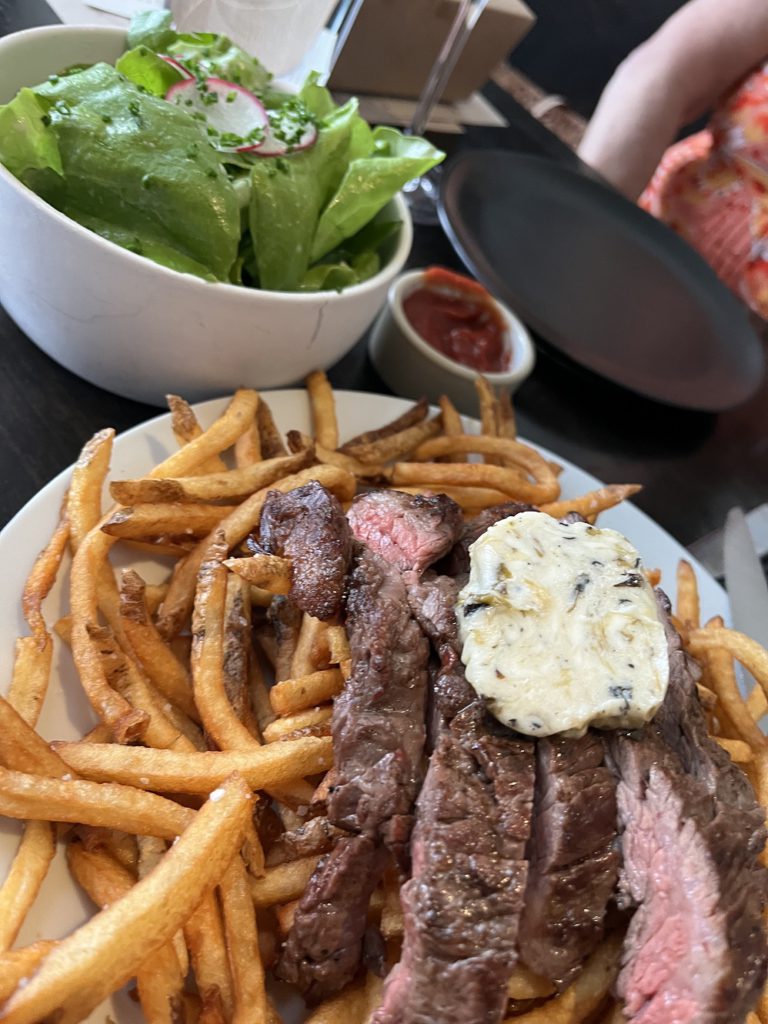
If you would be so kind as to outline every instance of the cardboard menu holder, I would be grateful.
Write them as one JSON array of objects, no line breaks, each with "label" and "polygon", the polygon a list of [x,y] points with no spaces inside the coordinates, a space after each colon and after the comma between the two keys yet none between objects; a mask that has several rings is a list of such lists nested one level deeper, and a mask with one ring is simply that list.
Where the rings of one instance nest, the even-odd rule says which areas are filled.
[{"label": "cardboard menu holder", "polygon": [[[330,87],[343,92],[415,98],[420,95],[430,70],[447,36],[461,0],[365,0],[331,77]],[[466,98],[486,82],[492,71],[523,38],[535,22],[535,17],[522,0],[492,0],[477,21],[441,99],[450,102]]]}]

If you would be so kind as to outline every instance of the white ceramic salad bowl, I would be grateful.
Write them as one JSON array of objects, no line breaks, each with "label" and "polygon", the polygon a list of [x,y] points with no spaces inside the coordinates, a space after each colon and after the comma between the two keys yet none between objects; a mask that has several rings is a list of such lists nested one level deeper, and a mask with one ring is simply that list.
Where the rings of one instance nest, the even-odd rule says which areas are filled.
[{"label": "white ceramic salad bowl", "polygon": [[[340,292],[289,293],[264,291],[208,281],[166,268],[101,238],[47,204],[0,165],[0,301],[23,331],[48,355],[76,374],[116,394],[159,405],[170,390],[194,401],[227,392],[240,385],[275,387],[294,383],[316,368],[327,368],[347,352],[365,332],[383,303],[390,284],[403,267],[412,245],[412,225],[406,204],[398,194],[383,215],[401,222],[379,273]],[[0,103],[8,102],[22,86],[34,84],[70,64],[103,61],[113,63],[125,48],[125,32],[116,28],[49,25],[0,38]]]}]

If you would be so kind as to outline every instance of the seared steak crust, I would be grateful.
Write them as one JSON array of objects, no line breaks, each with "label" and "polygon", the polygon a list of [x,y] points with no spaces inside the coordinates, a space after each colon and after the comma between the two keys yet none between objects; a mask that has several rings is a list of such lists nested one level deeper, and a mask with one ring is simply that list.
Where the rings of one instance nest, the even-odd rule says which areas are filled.
[{"label": "seared steak crust", "polygon": [[341,695],[335,700],[332,724],[337,780],[327,802],[329,818],[336,826],[382,840],[396,849],[408,841],[413,804],[421,781],[427,675],[428,645],[409,609],[404,582],[398,571],[370,550],[361,546],[349,584],[347,623],[353,669]]},{"label": "seared steak crust", "polygon": [[603,936],[606,908],[616,886],[620,861],[616,832],[616,780],[604,763],[603,743],[598,735],[590,733],[576,740],[559,737],[537,740],[537,771],[534,822],[529,850],[530,866],[520,930],[520,957],[531,970],[565,986]]},{"label": "seared steak crust", "polygon": [[628,932],[618,990],[625,1002],[628,1019],[643,1024],[661,1024],[672,1019],[681,1024],[728,1024],[742,1021],[755,1000],[766,975],[766,941],[761,922],[766,895],[766,872],[757,859],[767,838],[764,821],[747,778],[708,735],[706,721],[696,691],[697,668],[683,652],[678,634],[666,619],[670,661],[670,684],[666,699],[653,722],[639,734],[607,734],[606,745],[618,779],[619,818],[624,829],[621,892],[625,904],[637,907]]},{"label": "seared steak crust", "polygon": [[478,702],[464,709],[445,730],[433,754],[425,783],[417,803],[417,821],[413,838],[413,877],[400,890],[406,927],[402,958],[386,981],[383,1004],[373,1017],[374,1024],[487,1024],[501,1020],[506,1004],[506,984],[516,961],[517,929],[524,894],[527,868],[524,852],[529,830],[533,785],[532,745],[491,724]]},{"label": "seared steak crust", "polygon": [[260,545],[269,553],[291,558],[291,598],[301,610],[321,620],[333,618],[341,612],[347,574],[352,556],[352,537],[348,521],[338,500],[317,481],[313,481],[286,493],[270,492],[264,505],[259,526]]},{"label": "seared steak crust", "polygon": [[359,836],[346,836],[338,840],[330,854],[322,860],[313,875],[297,907],[293,926],[283,949],[276,971],[279,978],[299,986],[309,1004],[314,1004],[337,992],[343,983],[353,977],[360,965],[366,928],[368,904],[386,864],[384,849],[367,838]]},{"label": "seared steak crust", "polygon": [[527,511],[535,511],[535,507],[528,504],[510,501],[506,503],[486,509],[464,524],[460,537],[441,564],[437,567],[439,571],[451,577],[462,577],[469,573],[470,565],[469,547],[489,528],[502,520]]},{"label": "seared steak crust", "polygon": [[412,495],[394,490],[380,490],[359,495],[352,503],[348,515],[354,536],[402,572],[413,571],[419,574],[450,550],[462,528],[461,510],[453,500],[443,494],[431,496]]}]

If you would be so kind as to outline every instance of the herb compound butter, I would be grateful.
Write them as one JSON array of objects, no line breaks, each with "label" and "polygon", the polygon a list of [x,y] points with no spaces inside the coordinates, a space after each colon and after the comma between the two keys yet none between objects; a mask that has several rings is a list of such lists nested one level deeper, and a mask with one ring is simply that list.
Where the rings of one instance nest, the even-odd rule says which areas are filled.
[{"label": "herb compound butter", "polygon": [[470,548],[471,567],[469,581],[460,594],[457,609],[467,679],[495,717],[517,731],[534,737],[560,733],[573,738],[583,735],[589,726],[604,728],[636,728],[649,721],[662,703],[667,688],[669,671],[666,641],[653,590],[642,571],[639,554],[626,538],[617,532],[583,523],[564,525],[544,513],[526,512],[492,525]]}]

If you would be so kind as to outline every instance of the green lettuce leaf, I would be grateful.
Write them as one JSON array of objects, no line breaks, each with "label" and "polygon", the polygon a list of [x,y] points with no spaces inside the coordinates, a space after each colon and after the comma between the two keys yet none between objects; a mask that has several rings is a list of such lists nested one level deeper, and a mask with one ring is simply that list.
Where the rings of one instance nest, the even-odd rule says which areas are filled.
[{"label": "green lettuce leaf", "polygon": [[237,253],[241,220],[235,192],[200,124],[180,108],[140,91],[109,64],[96,64],[85,71],[35,87],[34,94],[49,106],[48,116],[61,156],[62,176],[55,181],[32,169],[20,177],[51,204],[84,223],[87,218],[111,227],[116,241],[126,232],[139,239],[147,255],[164,250],[177,251],[180,260],[191,261],[218,279],[226,280]]},{"label": "green lettuce leaf", "polygon": [[152,95],[164,98],[170,87],[184,78],[181,72],[144,45],[141,45],[122,54],[116,63],[115,68],[127,77],[130,81],[144,89]]},{"label": "green lettuce leaf", "polygon": [[373,147],[368,156],[359,156],[350,162],[342,182],[320,217],[311,252],[312,262],[316,261],[370,221],[402,187],[408,181],[422,175],[441,161],[445,155],[426,140],[416,136],[405,136],[394,128],[378,127],[372,132]]},{"label": "green lettuce leaf", "polygon": [[210,33],[183,33],[177,35],[174,41],[169,44],[164,52],[178,59],[195,74],[207,77],[216,77],[239,84],[253,92],[260,94],[267,88],[272,76],[256,58],[251,56],[231,41],[227,36]]},{"label": "green lettuce leaf", "polygon": [[342,107],[337,108],[319,123],[317,142],[312,148],[278,158],[256,158],[252,170],[252,186],[249,223],[254,247],[260,287],[273,290],[294,290],[299,287],[309,265],[313,240],[320,213],[344,177],[353,125],[358,118],[356,101],[351,100]]},{"label": "green lettuce leaf", "polygon": [[49,111],[52,104],[48,99],[36,96],[32,90],[23,88],[10,103],[0,107],[0,162],[21,180],[28,171],[52,171],[59,175],[63,174],[61,156],[55,132],[51,126]]},{"label": "green lettuce leaf", "polygon": [[177,38],[177,33],[172,28],[172,15],[170,11],[162,10],[147,10],[134,15],[130,23],[127,38],[127,44],[130,49],[142,45],[156,52],[165,53],[165,48]]}]

